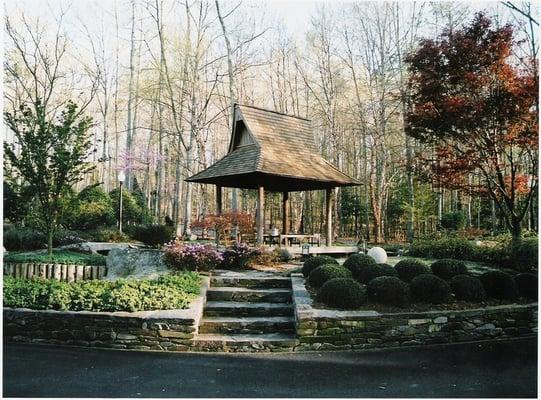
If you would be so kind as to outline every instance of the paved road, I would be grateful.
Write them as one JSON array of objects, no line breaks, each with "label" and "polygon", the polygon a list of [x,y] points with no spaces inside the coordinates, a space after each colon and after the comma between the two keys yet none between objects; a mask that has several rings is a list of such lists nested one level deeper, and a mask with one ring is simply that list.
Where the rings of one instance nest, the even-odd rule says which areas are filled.
[{"label": "paved road", "polygon": [[427,348],[348,352],[288,354],[216,354],[137,352],[76,348],[4,344],[3,396],[30,397],[405,397],[535,397],[537,390],[537,341],[527,340],[493,343],[434,346]]}]

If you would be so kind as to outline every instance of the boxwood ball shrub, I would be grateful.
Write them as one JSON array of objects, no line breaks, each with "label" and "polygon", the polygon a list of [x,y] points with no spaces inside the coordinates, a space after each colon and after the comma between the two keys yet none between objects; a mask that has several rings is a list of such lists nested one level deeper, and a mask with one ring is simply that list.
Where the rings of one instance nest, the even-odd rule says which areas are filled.
[{"label": "boxwood ball shrub", "polygon": [[353,309],[357,308],[366,302],[367,297],[366,286],[360,284],[352,278],[336,278],[330,280],[323,284],[317,294],[316,299],[321,302],[331,307],[346,309]]},{"label": "boxwood ball shrub", "polygon": [[368,290],[368,298],[373,301],[387,305],[392,305],[402,307],[409,303],[409,285],[398,278],[393,276],[381,276],[374,279],[368,283],[367,292]]},{"label": "boxwood ball shrub", "polygon": [[510,274],[500,271],[490,271],[481,275],[480,279],[488,296],[496,299],[507,300],[515,300],[518,296],[517,285]]},{"label": "boxwood ball shrub", "polygon": [[457,300],[472,301],[481,301],[486,299],[486,292],[481,281],[477,278],[469,275],[462,274],[453,276],[450,280],[449,284],[454,295]]},{"label": "boxwood ball shrub", "polygon": [[538,300],[538,279],[536,275],[529,273],[522,273],[515,276],[514,280],[518,290],[519,295],[529,300]]},{"label": "boxwood ball shrub", "polygon": [[384,263],[381,263],[377,265],[380,271],[382,277],[383,276],[391,276],[398,277],[398,273],[396,269],[392,266],[388,264]]},{"label": "boxwood ball shrub", "polygon": [[352,278],[351,272],[348,269],[338,265],[332,264],[327,264],[318,267],[311,272],[308,278],[308,284],[314,288],[319,289],[323,284],[329,280],[336,278]]},{"label": "boxwood ball shrub", "polygon": [[346,260],[343,265],[345,267],[352,273],[353,278],[361,283],[365,284],[376,277],[381,276],[381,272],[377,264],[373,258],[367,255],[363,254],[351,254]]},{"label": "boxwood ball shrub", "polygon": [[432,274],[421,274],[412,279],[410,285],[410,289],[413,299],[418,301],[435,304],[442,303],[450,299],[451,294],[451,289],[448,283],[444,280]]},{"label": "boxwood ball shrub", "polygon": [[452,259],[442,259],[434,262],[431,266],[432,273],[441,278],[447,280],[451,279],[454,275],[463,275],[468,273],[467,268],[465,264],[461,261]]},{"label": "boxwood ball shrub", "polygon": [[395,266],[395,270],[397,271],[399,278],[408,283],[412,281],[412,279],[419,275],[424,274],[429,274],[430,272],[429,268],[421,262],[417,260],[413,259],[405,259],[398,262]]},{"label": "boxwood ball shrub", "polygon": [[312,256],[305,260],[303,264],[302,270],[302,274],[303,274],[305,278],[308,277],[313,270],[322,265],[329,264],[333,264],[338,265],[338,261],[330,256],[323,255],[321,256]]}]

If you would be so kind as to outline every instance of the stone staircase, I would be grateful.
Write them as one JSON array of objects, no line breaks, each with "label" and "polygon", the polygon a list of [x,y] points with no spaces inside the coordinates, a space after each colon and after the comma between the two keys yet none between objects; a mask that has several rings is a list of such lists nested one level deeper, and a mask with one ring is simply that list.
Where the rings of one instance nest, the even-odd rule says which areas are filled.
[{"label": "stone staircase", "polygon": [[236,352],[291,351],[296,344],[294,313],[291,296],[291,278],[279,274],[255,271],[238,272],[228,271],[215,271],[211,277],[210,286],[207,292],[207,301],[204,308],[203,317],[200,322],[198,335],[194,339],[194,350],[205,351],[225,351]]}]

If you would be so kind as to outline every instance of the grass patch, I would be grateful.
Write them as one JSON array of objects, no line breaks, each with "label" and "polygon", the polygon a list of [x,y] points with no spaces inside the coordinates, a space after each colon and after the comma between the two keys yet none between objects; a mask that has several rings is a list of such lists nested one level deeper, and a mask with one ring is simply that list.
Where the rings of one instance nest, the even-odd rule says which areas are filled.
[{"label": "grass patch", "polygon": [[97,266],[106,265],[106,257],[99,254],[88,254],[70,251],[60,250],[53,250],[53,254],[50,256],[46,253],[17,253],[9,254],[4,256],[4,262],[17,263],[46,263],[65,264],[88,265]]},{"label": "grass patch", "polygon": [[126,311],[130,312],[166,309],[180,309],[187,308],[192,300],[199,294],[200,290],[201,277],[196,273],[192,272],[167,275],[151,280],[130,280],[106,281],[96,280],[67,283],[54,280],[34,279],[29,280],[4,276],[3,303],[4,307],[25,308],[40,310],[46,309],[78,311]]}]

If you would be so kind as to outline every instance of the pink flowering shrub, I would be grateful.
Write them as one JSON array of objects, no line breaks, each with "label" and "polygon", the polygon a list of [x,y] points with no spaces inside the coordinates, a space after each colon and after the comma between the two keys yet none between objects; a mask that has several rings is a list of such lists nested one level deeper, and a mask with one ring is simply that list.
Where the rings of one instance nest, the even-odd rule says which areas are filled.
[{"label": "pink flowering shrub", "polygon": [[248,267],[250,263],[256,260],[260,255],[262,251],[258,248],[250,248],[247,244],[243,243],[238,243],[236,242],[231,246],[223,251],[223,258],[222,267],[226,269],[242,269]]},{"label": "pink flowering shrub", "polygon": [[172,269],[177,270],[202,271],[208,271],[214,269],[223,262],[223,255],[212,245],[193,244],[187,245],[177,239],[165,245],[164,261],[166,265]]}]

